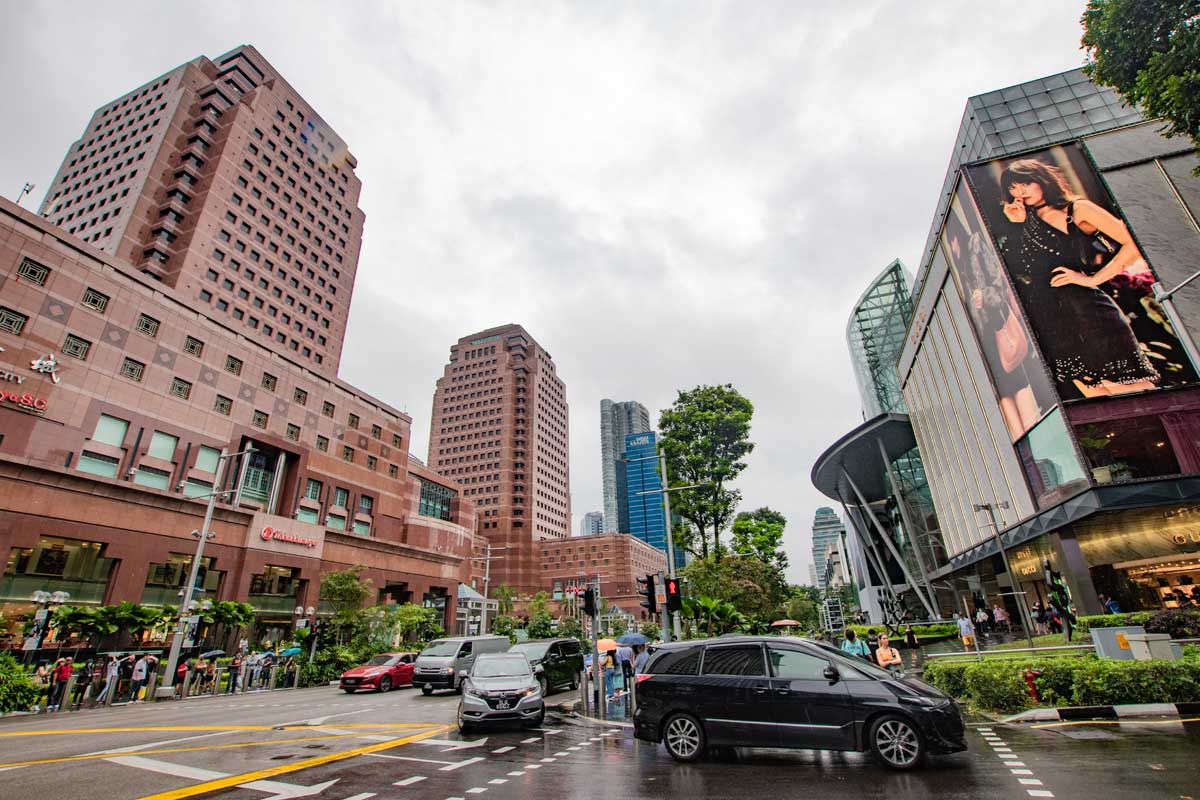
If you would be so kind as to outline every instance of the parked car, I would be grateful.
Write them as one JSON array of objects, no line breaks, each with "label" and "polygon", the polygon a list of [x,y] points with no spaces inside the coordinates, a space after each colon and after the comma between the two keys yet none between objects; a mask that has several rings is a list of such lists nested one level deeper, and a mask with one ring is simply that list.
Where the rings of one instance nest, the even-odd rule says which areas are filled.
[{"label": "parked car", "polygon": [[560,638],[520,642],[512,646],[508,651],[525,655],[534,669],[544,696],[561,687],[578,688],[579,674],[584,670],[584,659],[581,645],[578,640],[571,638]]},{"label": "parked car", "polygon": [[416,660],[414,680],[421,688],[424,695],[429,695],[436,689],[452,689],[458,692],[464,674],[469,670],[478,655],[490,653],[505,653],[511,644],[507,636],[476,636],[439,639],[429,643]]},{"label": "parked car", "polygon": [[529,728],[543,723],[545,712],[544,699],[532,666],[526,657],[518,653],[480,654],[462,684],[462,697],[458,706],[457,720],[460,731],[467,732],[474,726],[484,723],[519,721]]},{"label": "parked car", "polygon": [[870,751],[886,766],[897,770],[914,768],[930,753],[944,754],[966,750],[964,723],[955,702],[939,690],[916,679],[900,678],[828,645],[800,638],[744,636],[672,643],[654,649],[642,674],[637,675],[634,732],[638,739],[664,744],[669,754],[679,761],[698,761],[709,747],[775,747]]},{"label": "parked car", "polygon": [[396,652],[377,655],[364,664],[347,671],[341,675],[339,687],[349,694],[364,689],[374,689],[384,693],[395,687],[412,685],[415,662],[418,654],[411,652]]}]

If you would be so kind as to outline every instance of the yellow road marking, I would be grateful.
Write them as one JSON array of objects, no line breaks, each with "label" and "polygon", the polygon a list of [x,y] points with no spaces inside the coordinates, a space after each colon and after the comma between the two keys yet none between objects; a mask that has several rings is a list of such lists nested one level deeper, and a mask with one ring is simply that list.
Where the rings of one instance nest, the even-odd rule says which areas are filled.
[{"label": "yellow road marking", "polygon": [[1191,718],[1186,718],[1159,720],[1144,720],[1135,718],[1096,720],[1082,720],[1035,724],[1030,727],[1037,729],[1083,725],[1117,725],[1122,724],[1155,725],[1178,724],[1192,722],[1200,722],[1200,716]]},{"label": "yellow road marking", "polygon": [[172,732],[217,731],[259,731],[282,730],[316,730],[326,728],[351,729],[384,728],[405,728],[424,727],[432,723],[397,723],[393,724],[338,724],[274,726],[266,725],[163,726],[99,728],[57,729],[26,731],[0,732],[0,737],[10,737],[79,734],[104,733]]},{"label": "yellow road marking", "polygon": [[146,796],[139,800],[177,800],[227,788],[254,781],[272,778],[276,776],[330,763],[356,756],[377,752],[435,736],[448,730],[450,726],[440,725],[429,730],[406,737],[307,760],[214,780],[190,786]]}]

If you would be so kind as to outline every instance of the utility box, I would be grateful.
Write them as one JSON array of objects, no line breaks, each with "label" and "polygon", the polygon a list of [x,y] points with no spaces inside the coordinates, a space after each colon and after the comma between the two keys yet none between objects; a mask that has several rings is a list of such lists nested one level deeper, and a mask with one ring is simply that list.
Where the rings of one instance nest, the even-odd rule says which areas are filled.
[{"label": "utility box", "polygon": [[1137,635],[1145,635],[1144,627],[1140,626],[1123,626],[1121,627],[1093,628],[1090,631],[1095,648],[1098,657],[1119,660],[1134,660],[1135,658],[1129,636]]},{"label": "utility box", "polygon": [[1128,638],[1135,660],[1149,660],[1153,659],[1168,660],[1175,660],[1176,656],[1171,644],[1169,634],[1156,633],[1129,634]]}]

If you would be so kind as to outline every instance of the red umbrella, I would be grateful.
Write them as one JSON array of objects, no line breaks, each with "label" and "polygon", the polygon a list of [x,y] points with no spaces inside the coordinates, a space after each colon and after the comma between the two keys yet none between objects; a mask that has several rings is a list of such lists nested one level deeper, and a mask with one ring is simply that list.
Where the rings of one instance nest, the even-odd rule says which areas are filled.
[{"label": "red umbrella", "polygon": [[787,619],[776,621],[771,623],[771,627],[798,627],[802,625],[799,621]]}]

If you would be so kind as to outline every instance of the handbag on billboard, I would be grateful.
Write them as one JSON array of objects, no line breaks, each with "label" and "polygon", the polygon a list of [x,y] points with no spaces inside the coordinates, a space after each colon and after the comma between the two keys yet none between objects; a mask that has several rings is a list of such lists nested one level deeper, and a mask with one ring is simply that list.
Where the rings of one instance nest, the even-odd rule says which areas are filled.
[{"label": "handbag on billboard", "polygon": [[1003,369],[1007,372],[1014,372],[1029,353],[1029,343],[1014,309],[1010,306],[1008,314],[1004,323],[995,333],[996,343]]}]

